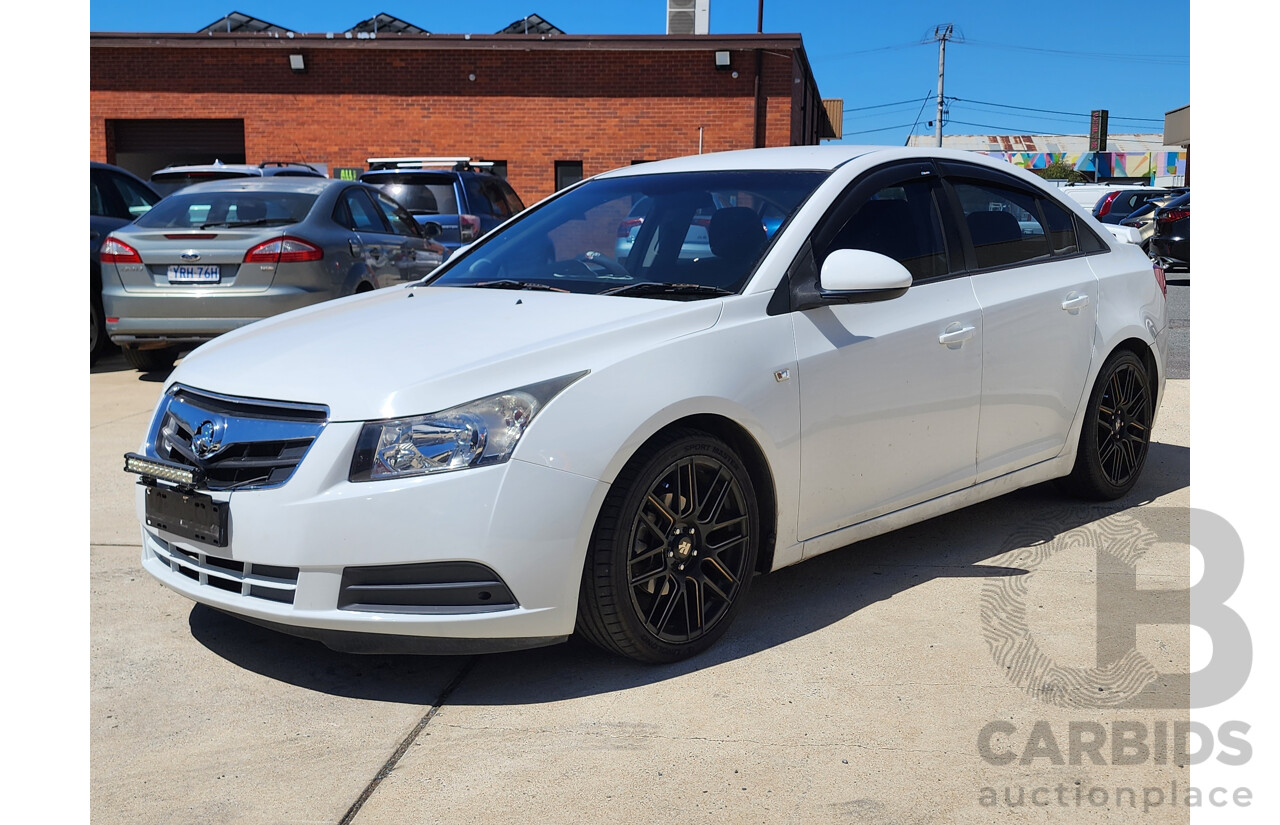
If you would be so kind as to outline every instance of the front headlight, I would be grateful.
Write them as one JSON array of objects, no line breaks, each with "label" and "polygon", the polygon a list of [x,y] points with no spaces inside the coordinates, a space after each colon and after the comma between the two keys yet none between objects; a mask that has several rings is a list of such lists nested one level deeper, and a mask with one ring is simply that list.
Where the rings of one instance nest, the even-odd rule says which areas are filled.
[{"label": "front headlight", "polygon": [[358,440],[348,479],[355,482],[408,477],[500,463],[509,459],[519,440],[534,417],[556,394],[588,373],[583,371],[486,397],[444,411],[411,417],[369,422],[364,425]]}]

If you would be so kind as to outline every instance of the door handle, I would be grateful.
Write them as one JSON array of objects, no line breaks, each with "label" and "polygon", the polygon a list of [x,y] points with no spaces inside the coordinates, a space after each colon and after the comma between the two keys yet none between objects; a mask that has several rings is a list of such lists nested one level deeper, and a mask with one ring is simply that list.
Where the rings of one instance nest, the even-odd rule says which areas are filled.
[{"label": "door handle", "polygon": [[939,343],[946,346],[951,349],[957,349],[961,347],[964,342],[974,337],[976,333],[976,328],[972,326],[965,326],[958,322],[954,322],[948,326],[944,332],[939,336]]},{"label": "door handle", "polygon": [[1081,295],[1073,291],[1061,305],[1062,309],[1074,315],[1079,313],[1079,310],[1089,305],[1090,299],[1088,295]]}]

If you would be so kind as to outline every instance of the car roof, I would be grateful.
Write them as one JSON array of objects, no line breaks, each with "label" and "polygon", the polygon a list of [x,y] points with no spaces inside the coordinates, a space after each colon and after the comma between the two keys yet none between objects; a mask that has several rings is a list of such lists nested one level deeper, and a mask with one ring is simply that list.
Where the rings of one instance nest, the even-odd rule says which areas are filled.
[{"label": "car roof", "polygon": [[608,178],[659,173],[705,171],[749,171],[760,170],[831,171],[851,161],[860,159],[868,163],[926,159],[955,160],[1006,171],[1022,169],[1002,159],[994,159],[971,151],[932,147],[906,147],[867,145],[829,145],[796,146],[738,150],[701,154],[622,167],[596,176],[602,178]]},{"label": "car roof", "polygon": [[144,184],[147,189],[151,189],[150,185],[138,175],[124,168],[110,164],[91,160],[91,169],[98,169],[107,170],[123,174],[134,180]]},{"label": "car roof", "polygon": [[259,164],[238,163],[228,164],[218,161],[206,164],[173,165],[156,170],[151,174],[170,173],[178,173],[192,171],[214,171],[221,170],[254,174],[272,174],[272,170],[285,169],[307,169],[321,174],[308,164],[297,162],[270,162]]},{"label": "car roof", "polygon": [[240,191],[293,192],[319,194],[333,187],[345,185],[359,185],[358,182],[336,179],[301,176],[280,176],[260,177],[256,177],[222,179],[195,183],[185,187],[174,194],[184,194],[217,191],[229,192]]}]

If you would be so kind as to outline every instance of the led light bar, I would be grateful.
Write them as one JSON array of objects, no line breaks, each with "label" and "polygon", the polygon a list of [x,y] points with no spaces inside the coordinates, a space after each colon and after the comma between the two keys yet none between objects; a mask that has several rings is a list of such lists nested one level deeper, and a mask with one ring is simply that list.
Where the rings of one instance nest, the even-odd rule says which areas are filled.
[{"label": "led light bar", "polygon": [[124,471],[134,473],[150,478],[166,481],[185,486],[196,486],[202,479],[203,474],[200,470],[174,463],[164,462],[152,459],[133,453],[128,453],[124,456],[125,460]]}]

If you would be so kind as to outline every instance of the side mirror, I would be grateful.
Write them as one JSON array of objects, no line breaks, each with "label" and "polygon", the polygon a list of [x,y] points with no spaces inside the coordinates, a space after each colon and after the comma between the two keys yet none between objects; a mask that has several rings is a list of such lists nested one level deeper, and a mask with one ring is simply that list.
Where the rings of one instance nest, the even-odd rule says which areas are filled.
[{"label": "side mirror", "polygon": [[901,263],[880,253],[856,249],[839,249],[828,255],[821,268],[819,279],[819,293],[826,301],[844,303],[857,303],[887,300],[901,296],[913,283],[912,276]]},{"label": "side mirror", "polygon": [[430,239],[437,237],[442,233],[442,228],[440,224],[432,221],[428,221],[421,224],[422,231],[425,238]]}]

